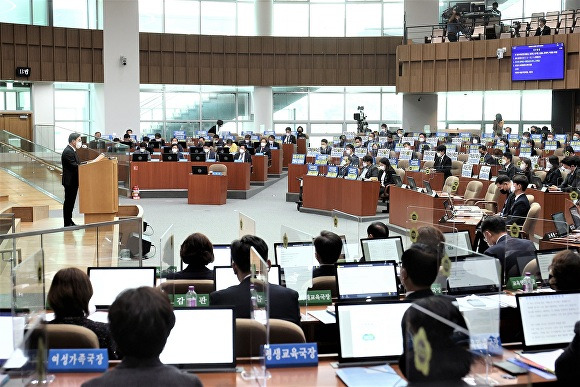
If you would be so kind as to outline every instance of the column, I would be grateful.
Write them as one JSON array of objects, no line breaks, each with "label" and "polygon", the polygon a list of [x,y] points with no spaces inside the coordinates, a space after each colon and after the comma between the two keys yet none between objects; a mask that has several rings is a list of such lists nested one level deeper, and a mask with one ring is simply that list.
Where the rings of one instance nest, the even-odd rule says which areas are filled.
[{"label": "column", "polygon": [[34,142],[50,149],[55,149],[55,134],[54,127],[55,123],[54,110],[54,83],[33,82],[31,92],[32,111],[34,112],[33,117],[34,132],[33,134]]},{"label": "column", "polygon": [[[254,117],[255,129],[263,133],[264,130],[273,130],[273,102],[272,87],[259,87],[254,87],[253,99]],[[272,36],[273,0],[254,0],[255,22],[255,30],[256,36]]]},{"label": "column", "polygon": [[[104,0],[103,36],[104,50],[104,97],[105,133],[117,133],[121,135],[125,133],[126,129],[132,129],[134,134],[138,134],[140,130],[139,57],[139,22],[138,1]],[[121,57],[126,58],[124,63]]]},{"label": "column", "polygon": [[430,132],[435,132],[437,125],[437,110],[438,98],[437,94],[403,94],[403,124],[402,128],[406,131],[418,132],[422,132],[426,130],[425,125],[429,125]]},{"label": "column", "polygon": [[[439,8],[439,2],[431,0],[404,0],[404,6],[405,18],[407,27],[438,24],[440,19]],[[424,42],[424,37],[432,33],[431,27],[424,28],[412,28],[407,30],[408,35],[407,36],[408,40],[412,40],[418,43]]]}]

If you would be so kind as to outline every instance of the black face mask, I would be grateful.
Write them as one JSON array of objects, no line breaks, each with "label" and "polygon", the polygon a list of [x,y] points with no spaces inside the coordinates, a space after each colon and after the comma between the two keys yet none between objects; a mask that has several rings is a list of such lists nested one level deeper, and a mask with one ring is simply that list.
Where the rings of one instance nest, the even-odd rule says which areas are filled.
[{"label": "black face mask", "polygon": [[505,194],[507,194],[511,191],[509,190],[508,190],[500,189],[500,193]]}]

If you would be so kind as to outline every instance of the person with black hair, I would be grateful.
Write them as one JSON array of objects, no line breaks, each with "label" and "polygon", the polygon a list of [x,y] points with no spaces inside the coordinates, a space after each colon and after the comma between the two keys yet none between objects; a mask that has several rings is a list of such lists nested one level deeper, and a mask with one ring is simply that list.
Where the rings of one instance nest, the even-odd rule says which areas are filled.
[{"label": "person with black hair", "polygon": [[495,119],[493,122],[493,128],[492,128],[494,136],[500,138],[498,137],[502,137],[503,133],[503,128],[504,122],[501,114],[499,113],[495,115]]},{"label": "person with black hair", "polygon": [[379,196],[386,199],[388,196],[388,186],[395,183],[394,178],[396,172],[391,165],[389,159],[384,157],[379,160],[378,170],[379,168],[378,176],[378,180],[380,183],[380,187]]},{"label": "person with black hair", "polygon": [[350,144],[347,144],[345,148],[345,156],[347,156],[351,157],[350,164],[351,166],[359,168],[359,157],[355,155],[355,149],[354,145]]},{"label": "person with black hair", "polygon": [[304,128],[302,126],[298,126],[297,129],[297,134],[296,136],[299,140],[299,138],[303,138],[307,139],[308,137],[308,135],[304,133]]},{"label": "person with black hair", "polygon": [[207,265],[215,261],[212,242],[204,234],[198,233],[193,233],[186,238],[181,245],[180,250],[180,258],[187,266],[184,270],[174,273],[167,274],[166,278],[171,279],[209,279],[213,280],[213,271],[207,268]]},{"label": "person with black hair", "polygon": [[335,233],[328,231],[321,231],[320,235],[314,239],[315,257],[320,264],[320,267],[314,269],[312,275],[313,278],[324,276],[336,276],[336,268],[334,264],[337,262],[341,254],[343,246],[342,239]]},{"label": "person with black hair", "polygon": [[560,169],[560,162],[558,156],[553,155],[548,158],[547,166],[549,170],[548,171],[544,180],[543,184],[548,187],[552,186],[556,186],[560,185],[563,181],[562,175]]},{"label": "person with black hair", "polygon": [[551,35],[551,29],[550,27],[546,25],[546,19],[542,17],[540,18],[539,19],[539,25],[535,32],[535,36],[542,36]]},{"label": "person with black hair", "polygon": [[324,155],[331,155],[332,151],[332,149],[329,145],[328,147],[328,140],[326,139],[322,139],[321,142],[320,153]]},{"label": "person with black hair", "polygon": [[483,145],[479,145],[479,149],[480,157],[483,158],[483,163],[489,165],[494,165],[497,163],[496,162],[492,155],[487,152],[487,148],[486,145],[481,144]]},{"label": "person with black hair", "polygon": [[362,138],[361,136],[355,136],[354,139],[354,145],[355,149],[357,149],[363,147]]},{"label": "person with black hair", "polygon": [[292,130],[290,127],[286,127],[285,130],[285,135],[282,136],[282,143],[287,144],[296,144],[296,138],[292,133],[291,134]]},{"label": "person with black hair", "polygon": [[221,126],[223,126],[223,122],[220,118],[220,120],[217,120],[216,125],[212,126],[208,131],[208,134],[216,135],[219,130],[220,130]]},{"label": "person with black hair", "polygon": [[143,155],[147,158],[147,162],[151,160],[151,155],[149,151],[147,149],[147,144],[146,142],[142,142],[138,145],[140,146],[132,153],[140,155],[139,154]]},{"label": "person with black hair", "polygon": [[[250,262],[250,250],[252,246],[264,260],[267,260],[268,254],[268,247],[264,240],[256,236],[248,235],[244,235],[241,239],[232,241],[230,248],[232,260],[232,268],[241,284],[210,293],[210,305],[216,306],[223,305],[235,305],[235,318],[250,318],[252,309],[250,294],[251,271]],[[277,285],[269,284],[269,298],[270,318],[287,320],[300,326],[300,312],[298,300],[298,293],[294,290]]]},{"label": "person with black hair", "polygon": [[572,341],[560,356],[556,359],[555,366],[555,373],[559,384],[563,386],[571,386],[576,384],[580,378],[580,367],[577,366],[580,364],[580,321],[577,321],[574,328],[575,335]]},{"label": "person with black hair", "polygon": [[564,155],[569,156],[574,156],[575,154],[575,152],[572,146],[568,145],[567,144],[564,148]]},{"label": "person with black hair", "polygon": [[241,143],[238,148],[238,152],[234,155],[234,160],[238,160],[241,162],[246,162],[252,164],[252,158],[250,153],[247,148],[249,147],[244,143]]},{"label": "person with black hair", "polygon": [[555,185],[549,187],[550,190],[555,190],[559,189],[565,192],[569,192],[578,190],[580,185],[580,180],[579,171],[577,167],[580,163],[580,159],[576,156],[568,156],[561,160],[562,167],[568,172],[566,177],[560,186],[553,186]]},{"label": "person with black hair", "polygon": [[372,223],[367,227],[367,238],[376,239],[384,238],[388,238],[389,236],[389,229],[385,223],[378,221],[376,221]]},{"label": "person with black hair", "polygon": [[431,248],[423,248],[423,246],[427,247],[427,245],[423,245],[413,247],[405,251],[401,257],[401,267],[400,276],[401,282],[406,291],[406,300],[412,300],[432,296],[431,286],[436,279],[439,269],[440,263],[436,251]]},{"label": "person with black hair", "polygon": [[451,172],[452,162],[451,158],[446,155],[446,145],[440,145],[436,147],[437,154],[434,160],[434,168],[436,171],[444,174],[444,179],[447,179],[447,177],[451,176]]},{"label": "person with black hair", "polygon": [[501,170],[502,173],[506,175],[511,179],[513,179],[513,178],[516,173],[516,169],[512,162],[513,158],[513,156],[511,152],[507,151],[503,153],[503,166]]},{"label": "person with black hair", "polygon": [[530,146],[531,150],[530,155],[533,156],[537,156],[537,152],[535,148],[535,142],[533,139],[529,138],[525,140],[525,142],[526,146]]},{"label": "person with black hair", "polygon": [[512,181],[513,192],[506,201],[502,214],[505,218],[506,224],[511,225],[515,222],[518,226],[522,226],[526,218],[530,208],[530,204],[525,192],[529,183],[527,178],[522,175],[515,175]]},{"label": "person with black hair", "polygon": [[533,173],[533,171],[530,158],[522,157],[520,159],[519,171],[517,171],[517,174],[520,174],[524,176],[528,179],[528,183],[532,181]]},{"label": "person with black hair", "polygon": [[373,164],[373,157],[369,155],[365,155],[362,160],[363,162],[363,168],[358,179],[363,181],[378,180],[379,170],[376,165]]},{"label": "person with black hair", "polygon": [[202,386],[200,380],[194,374],[182,371],[173,366],[161,363],[159,357],[175,324],[175,317],[172,306],[167,296],[161,290],[149,287],[141,287],[134,289],[127,289],[118,296],[109,309],[108,315],[110,330],[120,352],[123,356],[122,362],[115,367],[110,369],[101,376],[81,384],[85,387],[116,386]]}]

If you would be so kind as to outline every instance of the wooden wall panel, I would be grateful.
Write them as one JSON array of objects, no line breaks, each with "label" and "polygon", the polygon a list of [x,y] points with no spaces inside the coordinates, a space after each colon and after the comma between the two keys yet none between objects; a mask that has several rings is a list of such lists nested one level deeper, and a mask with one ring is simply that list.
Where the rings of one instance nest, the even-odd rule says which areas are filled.
[{"label": "wooden wall panel", "polygon": [[[580,88],[580,34],[564,34],[551,36],[533,37],[523,37],[519,38],[432,44],[414,44],[398,47],[396,61],[401,70],[396,72],[396,82],[397,92],[435,92],[485,90],[499,90],[576,89]],[[511,47],[519,45],[544,44],[563,42],[566,52],[566,68],[564,80],[515,82],[511,82]],[[497,48],[506,47],[506,52],[501,60],[497,59]]]}]

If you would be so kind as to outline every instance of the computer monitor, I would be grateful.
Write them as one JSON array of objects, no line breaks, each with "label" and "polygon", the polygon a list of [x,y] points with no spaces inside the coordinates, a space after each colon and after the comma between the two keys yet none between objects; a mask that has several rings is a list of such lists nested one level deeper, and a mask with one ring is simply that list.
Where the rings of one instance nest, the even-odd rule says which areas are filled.
[{"label": "computer monitor", "polygon": [[[544,285],[548,285],[549,275],[549,269],[555,255],[561,251],[566,249],[549,249],[547,250],[538,250],[536,253],[536,258],[543,286]],[[569,248],[572,252],[578,253],[578,248]]]},{"label": "computer monitor", "polygon": [[473,249],[469,233],[466,229],[465,231],[451,232],[443,233],[445,240],[445,250],[448,256],[452,259],[455,257],[461,257],[468,256],[473,254]]},{"label": "computer monitor", "polygon": [[192,153],[204,153],[203,148],[204,147],[190,146],[189,148],[189,152]]},{"label": "computer monitor", "polygon": [[178,154],[168,153],[163,153],[162,156],[162,161],[165,162],[177,162],[179,158],[179,156]]},{"label": "computer monitor", "polygon": [[279,265],[283,268],[285,267],[302,266],[304,267],[309,266],[315,267],[320,265],[319,264],[315,257],[314,252],[315,252],[313,242],[288,242],[285,248],[283,243],[274,243],[275,259],[275,263]]},{"label": "computer monitor", "polygon": [[220,162],[233,162],[234,160],[234,155],[229,153],[225,153],[221,154],[218,154],[218,158]]},{"label": "computer monitor", "polygon": [[176,366],[183,369],[198,370],[222,368],[227,369],[234,369],[236,360],[235,347],[235,315],[233,307],[211,307],[188,308],[174,308],[175,324],[159,357],[162,363]]},{"label": "computer monitor", "polygon": [[580,229],[580,212],[579,212],[577,207],[575,206],[573,206],[569,208],[569,211],[573,221],[574,227],[575,231],[576,230]]},{"label": "computer monitor", "polygon": [[379,261],[392,260],[399,263],[403,252],[402,238],[399,236],[394,237],[382,238],[364,238],[360,240],[364,261]]},{"label": "computer monitor", "polygon": [[542,181],[541,181],[540,177],[534,175],[531,179],[531,183],[535,185],[536,189],[541,189],[543,185]]},{"label": "computer monitor", "polygon": [[559,213],[552,214],[552,219],[556,228],[556,233],[560,236],[564,236],[568,235],[569,229],[568,225],[563,212],[557,212]]},{"label": "computer monitor", "polygon": [[337,323],[339,331],[339,363],[344,364],[352,363],[397,360],[403,352],[403,339],[401,331],[401,322],[405,313],[410,306],[411,302],[399,301],[392,302],[380,302],[349,304],[337,303],[335,307]]},{"label": "computer monitor", "polygon": [[205,152],[197,153],[192,153],[194,152],[190,153],[190,161],[195,162],[205,162],[206,160],[206,156]]},{"label": "computer monitor", "polygon": [[516,298],[517,303],[523,330],[523,343],[525,349],[530,350],[553,348],[562,348],[567,346],[571,342],[574,337],[574,326],[576,321],[580,320],[580,292],[576,291],[572,292],[544,293],[517,294]]},{"label": "computer monitor", "polygon": [[139,153],[133,153],[132,156],[132,161],[135,162],[144,162],[148,161],[148,156],[147,154]]},{"label": "computer monitor", "polygon": [[219,146],[221,147],[217,147],[216,152],[218,154],[229,154],[230,152],[230,148],[228,147]]},{"label": "computer monitor", "polygon": [[416,182],[415,182],[414,178],[408,176],[407,179],[409,186],[412,190],[416,190],[417,188]]},{"label": "computer monitor", "polygon": [[398,298],[398,287],[395,261],[378,261],[374,262],[360,262],[336,263],[336,269],[337,287],[339,295],[339,300],[344,301],[350,300]]},{"label": "computer monitor", "polygon": [[432,194],[433,192],[432,188],[429,182],[430,181],[424,180],[423,183],[423,187],[424,185],[427,194]]},{"label": "computer monitor", "polygon": [[397,175],[393,175],[393,181],[394,181],[396,186],[398,187],[402,187],[403,183],[401,177]]},{"label": "computer monitor", "polygon": [[192,174],[197,175],[207,175],[208,173],[208,167],[205,165],[193,165],[192,168]]},{"label": "computer monitor", "polygon": [[498,292],[501,287],[501,266],[498,259],[489,257],[471,256],[473,257],[464,257],[456,260],[452,260],[450,272],[448,279],[448,294],[465,294],[489,292]]},{"label": "computer monitor", "polygon": [[90,301],[98,308],[108,308],[122,291],[131,288],[135,288],[143,286],[155,287],[155,267],[88,267],[87,272],[93,288],[93,295]]},{"label": "computer monitor", "polygon": [[214,267],[218,266],[231,267],[231,249],[229,244],[214,244],[213,247],[214,261],[206,266],[208,269],[213,270]]},{"label": "computer monitor", "polygon": [[171,146],[163,146],[163,153],[171,153]]}]

